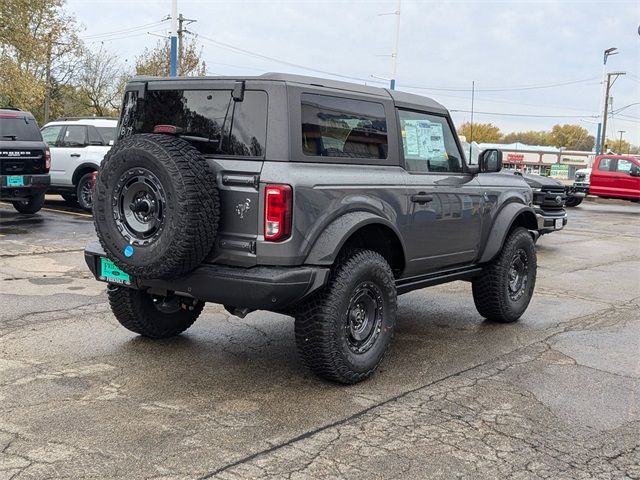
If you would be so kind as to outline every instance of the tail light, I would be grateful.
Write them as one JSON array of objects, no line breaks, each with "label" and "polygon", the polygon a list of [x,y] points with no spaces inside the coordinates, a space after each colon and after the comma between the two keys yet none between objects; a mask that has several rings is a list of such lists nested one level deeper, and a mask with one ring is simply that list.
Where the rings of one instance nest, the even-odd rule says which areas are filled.
[{"label": "tail light", "polygon": [[292,188],[288,185],[267,185],[265,188],[265,211],[264,234],[265,240],[273,242],[280,241],[287,239],[291,235],[292,212]]},{"label": "tail light", "polygon": [[97,180],[97,171],[93,171],[91,175],[91,184],[92,188],[96,186],[95,185]]},{"label": "tail light", "polygon": [[183,129],[179,127],[172,125],[155,125],[153,131],[153,133],[164,134],[181,134],[183,131]]},{"label": "tail light", "polygon": [[50,170],[51,166],[51,157],[50,150],[48,149],[46,149],[44,154],[45,162],[45,168],[47,172]]}]

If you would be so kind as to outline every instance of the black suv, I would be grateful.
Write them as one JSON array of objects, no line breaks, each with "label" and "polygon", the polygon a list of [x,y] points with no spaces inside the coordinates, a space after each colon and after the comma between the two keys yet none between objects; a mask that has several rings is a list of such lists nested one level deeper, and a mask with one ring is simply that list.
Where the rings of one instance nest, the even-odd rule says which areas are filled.
[{"label": "black suv", "polygon": [[116,143],[101,164],[94,192],[94,219],[99,241],[88,244],[84,258],[97,279],[108,283],[109,302],[118,321],[133,332],[156,339],[180,334],[194,323],[207,301],[221,304],[238,317],[258,308],[295,316],[295,338],[303,361],[318,375],[342,383],[355,383],[371,375],[381,361],[392,339],[396,320],[397,296],[412,290],[456,280],[471,281],[474,302],[481,316],[500,322],[516,322],[530,303],[536,279],[536,254],[534,242],[538,234],[531,189],[520,177],[500,174],[502,156],[496,149],[480,153],[478,165],[467,165],[447,109],[431,99],[406,93],[316,78],[277,74],[235,78],[136,78],[127,85]]},{"label": "black suv", "polygon": [[49,171],[50,167],[50,155],[48,147],[43,140],[35,118],[30,113],[15,109],[0,109],[0,200],[10,201],[18,212],[25,214],[32,214],[38,212],[44,204],[45,193],[50,183]]}]

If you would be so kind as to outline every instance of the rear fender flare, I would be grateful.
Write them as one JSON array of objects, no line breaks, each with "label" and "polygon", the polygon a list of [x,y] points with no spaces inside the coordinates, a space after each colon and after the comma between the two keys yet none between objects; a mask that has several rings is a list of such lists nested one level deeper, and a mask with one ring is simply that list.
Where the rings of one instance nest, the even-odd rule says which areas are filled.
[{"label": "rear fender flare", "polygon": [[332,265],[343,246],[352,235],[361,228],[367,225],[373,224],[377,224],[385,226],[391,229],[399,239],[402,246],[404,256],[406,257],[406,250],[400,233],[395,225],[386,219],[369,212],[361,211],[347,213],[336,219],[325,228],[313,245],[304,263],[314,265]]},{"label": "rear fender flare", "polygon": [[492,226],[483,251],[478,263],[485,263],[490,261],[500,252],[508,234],[515,221],[521,215],[524,213],[528,229],[535,230],[537,226],[536,218],[534,210],[530,207],[520,203],[512,202],[503,207],[497,216]]}]

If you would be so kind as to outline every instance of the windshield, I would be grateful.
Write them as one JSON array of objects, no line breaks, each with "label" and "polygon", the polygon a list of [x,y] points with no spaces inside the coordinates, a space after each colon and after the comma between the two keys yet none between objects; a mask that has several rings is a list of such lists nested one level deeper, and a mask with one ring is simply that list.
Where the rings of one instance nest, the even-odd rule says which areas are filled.
[{"label": "windshield", "polygon": [[230,90],[152,90],[147,92],[143,102],[137,102],[137,92],[131,91],[126,93],[120,129],[119,137],[140,133],[152,133],[157,126],[170,126],[176,128],[176,135],[189,142],[203,154],[233,156],[262,157],[265,151],[267,116],[267,94],[263,91],[246,91],[242,101],[234,101]]},{"label": "windshield", "polygon": [[4,117],[0,117],[0,141],[42,141],[42,136],[34,119],[30,119],[23,117],[12,117],[8,118]]}]

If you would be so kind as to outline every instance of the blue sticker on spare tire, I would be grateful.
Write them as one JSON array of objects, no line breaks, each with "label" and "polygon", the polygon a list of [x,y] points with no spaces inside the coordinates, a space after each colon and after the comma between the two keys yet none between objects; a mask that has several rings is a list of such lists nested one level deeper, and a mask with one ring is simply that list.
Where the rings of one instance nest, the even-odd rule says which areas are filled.
[{"label": "blue sticker on spare tire", "polygon": [[124,250],[124,253],[125,257],[130,257],[132,256],[134,252],[134,248],[130,245],[127,245]]}]

